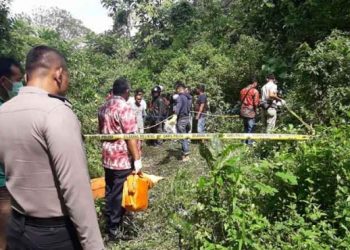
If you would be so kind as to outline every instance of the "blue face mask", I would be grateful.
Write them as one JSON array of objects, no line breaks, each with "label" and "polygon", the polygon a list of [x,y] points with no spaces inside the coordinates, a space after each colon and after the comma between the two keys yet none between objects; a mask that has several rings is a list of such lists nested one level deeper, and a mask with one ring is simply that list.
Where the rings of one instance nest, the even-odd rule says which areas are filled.
[{"label": "blue face mask", "polygon": [[7,92],[9,96],[10,99],[17,95],[18,95],[19,91],[23,86],[23,83],[20,81],[12,83],[12,90],[7,90]]}]

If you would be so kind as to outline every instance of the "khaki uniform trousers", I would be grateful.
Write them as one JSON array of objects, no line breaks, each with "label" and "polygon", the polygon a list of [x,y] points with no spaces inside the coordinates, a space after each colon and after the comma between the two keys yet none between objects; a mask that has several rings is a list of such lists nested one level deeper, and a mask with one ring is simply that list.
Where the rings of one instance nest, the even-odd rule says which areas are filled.
[{"label": "khaki uniform trousers", "polygon": [[264,126],[266,129],[266,133],[272,133],[275,128],[277,119],[277,109],[271,107],[266,110],[263,111],[263,116]]}]

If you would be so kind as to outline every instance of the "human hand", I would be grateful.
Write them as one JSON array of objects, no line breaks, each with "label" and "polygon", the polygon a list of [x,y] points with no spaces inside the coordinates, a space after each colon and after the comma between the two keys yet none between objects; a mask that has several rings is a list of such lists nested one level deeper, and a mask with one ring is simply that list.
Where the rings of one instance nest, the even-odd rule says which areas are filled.
[{"label": "human hand", "polygon": [[170,119],[169,120],[169,124],[171,125],[175,125],[177,120],[177,115],[172,115],[174,116]]},{"label": "human hand", "polygon": [[138,173],[139,173],[142,168],[142,163],[141,159],[134,161],[134,166],[136,175]]}]

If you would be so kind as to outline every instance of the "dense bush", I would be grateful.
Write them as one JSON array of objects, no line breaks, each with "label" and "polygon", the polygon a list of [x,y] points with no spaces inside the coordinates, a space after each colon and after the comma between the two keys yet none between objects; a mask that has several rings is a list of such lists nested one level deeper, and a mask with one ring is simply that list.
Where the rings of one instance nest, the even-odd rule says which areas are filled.
[{"label": "dense bush", "polygon": [[335,31],[323,41],[317,44],[316,48],[312,49],[307,45],[302,46],[298,51],[300,58],[294,73],[295,81],[295,86],[293,98],[294,106],[305,112],[306,117],[315,123],[322,123],[329,124],[332,122],[341,122],[348,121],[347,113],[350,109],[350,90],[349,86],[350,78],[350,39],[348,34],[342,33]]},{"label": "dense bush", "polygon": [[[315,249],[347,249],[349,242],[349,193],[350,161],[348,156],[350,152],[350,143],[347,139],[350,134],[350,129],[346,125],[339,128],[325,129],[312,141],[305,143],[299,143],[297,148],[295,143],[274,145],[263,144],[255,150],[250,150],[238,144],[225,145],[221,149],[217,143],[210,147],[203,147],[202,154],[206,158],[211,170],[206,177],[202,177],[197,184],[195,199],[186,206],[187,211],[177,223],[183,225],[182,232],[188,247],[199,249]],[[263,159],[260,153],[267,148],[271,150],[267,158]],[[271,151],[274,146],[279,151]]]}]

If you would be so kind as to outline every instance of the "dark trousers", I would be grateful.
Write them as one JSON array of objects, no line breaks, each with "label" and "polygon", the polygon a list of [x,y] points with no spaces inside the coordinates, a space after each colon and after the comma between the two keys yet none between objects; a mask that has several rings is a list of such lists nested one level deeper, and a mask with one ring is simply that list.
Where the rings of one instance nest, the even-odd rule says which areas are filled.
[{"label": "dark trousers", "polygon": [[[182,117],[178,118],[177,123],[177,132],[180,134],[188,133],[190,124],[190,118],[186,116],[187,117]],[[187,139],[182,139],[184,140],[180,140],[182,148],[182,154],[185,156],[190,154],[190,141]]]},{"label": "dark trousers", "polygon": [[[243,120],[244,128],[244,132],[247,133],[253,133],[255,128],[255,118],[248,118],[244,117]],[[246,140],[245,143],[249,145],[250,145],[254,142],[251,140]]]},{"label": "dark trousers", "polygon": [[[164,133],[163,132],[163,124],[157,124],[161,122],[161,120],[157,121],[155,121],[151,123],[152,128],[150,129],[151,133],[158,134]],[[150,142],[154,145],[160,145],[162,142],[162,140],[153,140]]]},{"label": "dark trousers", "polygon": [[105,168],[106,193],[106,204],[105,213],[108,233],[115,234],[115,231],[120,228],[125,210],[122,206],[122,200],[123,186],[126,179],[134,169],[122,170],[113,170]]},{"label": "dark trousers", "polygon": [[50,222],[50,224],[35,223],[31,222],[25,217],[13,211],[8,225],[7,236],[7,249],[12,250],[61,250],[69,250],[82,249],[73,223],[68,219],[61,221]]}]

